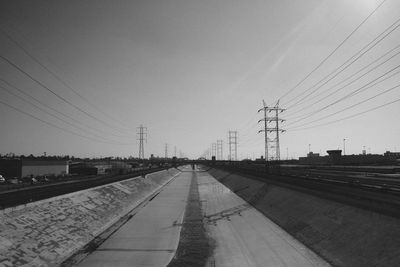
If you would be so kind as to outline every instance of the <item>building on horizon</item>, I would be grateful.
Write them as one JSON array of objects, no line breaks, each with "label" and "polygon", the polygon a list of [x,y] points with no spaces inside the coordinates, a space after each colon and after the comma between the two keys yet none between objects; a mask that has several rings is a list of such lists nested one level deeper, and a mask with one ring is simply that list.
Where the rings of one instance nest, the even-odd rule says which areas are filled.
[{"label": "building on horizon", "polygon": [[21,177],[36,176],[41,176],[48,175],[46,176],[57,175],[64,175],[69,173],[69,166],[68,161],[62,160],[27,160],[23,159],[21,162]]}]

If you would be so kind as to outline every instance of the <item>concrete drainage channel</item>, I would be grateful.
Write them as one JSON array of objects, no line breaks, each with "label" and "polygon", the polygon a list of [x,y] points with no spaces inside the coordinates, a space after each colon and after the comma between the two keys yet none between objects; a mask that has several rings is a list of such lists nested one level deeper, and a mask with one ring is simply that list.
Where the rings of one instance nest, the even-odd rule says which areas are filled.
[{"label": "concrete drainage channel", "polygon": [[61,263],[60,266],[65,267],[73,266],[77,264],[81,261],[88,255],[94,251],[106,240],[132,218],[143,208],[150,202],[169,184],[174,180],[179,173],[174,175],[171,179],[160,188],[147,197],[140,203],[135,207],[124,215],[116,222],[103,232],[78,251]]},{"label": "concrete drainage channel", "polygon": [[212,253],[212,241],[207,234],[205,229],[199,194],[197,179],[197,173],[193,171],[192,175],[189,194],[181,231],[180,235],[179,244],[175,256],[169,264],[168,267],[183,267],[190,266],[197,267],[206,266],[208,259]]},{"label": "concrete drainage channel", "polygon": [[290,189],[253,179],[240,174],[232,173],[223,170],[213,169],[209,173],[233,192],[253,206],[267,217],[334,266],[362,267],[367,266],[400,266],[400,219],[380,214],[376,212],[333,201]]},{"label": "concrete drainage channel", "polygon": [[15,266],[55,266],[59,265],[70,266],[91,251],[133,216],[159,193],[165,185],[171,182],[180,172],[174,169],[150,174],[145,178],[137,177],[101,186],[23,205],[10,209],[0,210],[0,266],[10,267]]}]

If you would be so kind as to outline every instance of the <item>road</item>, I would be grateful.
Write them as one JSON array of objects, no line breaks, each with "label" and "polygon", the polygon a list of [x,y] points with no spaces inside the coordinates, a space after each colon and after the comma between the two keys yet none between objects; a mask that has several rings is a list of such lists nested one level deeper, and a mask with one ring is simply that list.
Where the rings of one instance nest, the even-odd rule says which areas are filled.
[{"label": "road", "polygon": [[330,265],[255,209],[206,172],[198,173],[198,178],[200,198],[203,204],[203,213],[206,219],[208,232],[215,243],[213,256],[209,261],[209,266],[245,267],[248,266],[272,267],[287,266],[299,267],[322,266],[330,266]]}]

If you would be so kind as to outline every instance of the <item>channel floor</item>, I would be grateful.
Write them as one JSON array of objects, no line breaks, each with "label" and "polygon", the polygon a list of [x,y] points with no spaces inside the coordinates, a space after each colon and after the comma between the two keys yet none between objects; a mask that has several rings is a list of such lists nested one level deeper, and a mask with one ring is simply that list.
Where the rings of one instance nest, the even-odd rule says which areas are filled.
[{"label": "channel floor", "polygon": [[174,255],[179,241],[179,236],[189,190],[191,179],[191,172],[182,172],[157,195],[141,209],[126,223],[112,235],[94,251],[85,258],[78,266],[87,267],[107,267],[111,266],[115,267],[130,266],[166,266],[170,261]]},{"label": "channel floor", "polygon": [[215,246],[213,255],[209,260],[209,266],[228,267],[248,267],[252,266],[269,267],[291,266],[295,267],[330,266],[329,264],[274,223],[257,210],[243,200],[206,172],[198,173],[199,192],[203,207],[203,212],[210,237],[214,240]]}]

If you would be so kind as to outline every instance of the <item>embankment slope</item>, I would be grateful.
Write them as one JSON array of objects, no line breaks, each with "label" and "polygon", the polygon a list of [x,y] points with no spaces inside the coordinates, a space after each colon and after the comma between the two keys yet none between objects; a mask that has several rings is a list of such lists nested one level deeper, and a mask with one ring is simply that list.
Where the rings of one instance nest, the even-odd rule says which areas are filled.
[{"label": "embankment slope", "polygon": [[245,200],[249,202],[266,216],[272,220],[296,238],[335,266],[361,267],[370,266],[400,266],[400,219],[387,216],[374,212],[310,195],[290,189],[277,186],[221,170],[213,169],[208,172]]},{"label": "embankment slope", "polygon": [[173,178],[179,172],[173,168],[168,171],[163,171],[147,175],[146,178],[138,177],[77,192],[7,209],[0,211],[0,266],[54,266],[59,264],[91,241],[127,213]]}]

